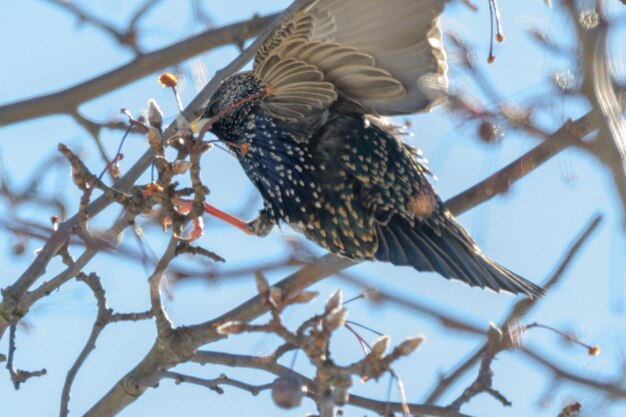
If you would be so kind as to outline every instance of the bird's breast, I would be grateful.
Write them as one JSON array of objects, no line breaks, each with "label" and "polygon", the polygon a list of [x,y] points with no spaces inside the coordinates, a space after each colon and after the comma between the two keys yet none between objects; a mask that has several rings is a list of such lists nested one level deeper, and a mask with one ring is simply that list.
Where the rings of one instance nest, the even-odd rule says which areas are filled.
[{"label": "bird's breast", "polygon": [[306,145],[297,141],[287,132],[282,132],[275,126],[269,125],[264,130],[257,123],[255,127],[255,133],[245,154],[240,155],[239,160],[248,176],[259,190],[263,196],[266,208],[277,221],[281,220],[298,227],[298,224],[303,223],[307,214],[320,206],[321,194],[321,186],[318,179],[318,168],[314,160],[313,155]]}]

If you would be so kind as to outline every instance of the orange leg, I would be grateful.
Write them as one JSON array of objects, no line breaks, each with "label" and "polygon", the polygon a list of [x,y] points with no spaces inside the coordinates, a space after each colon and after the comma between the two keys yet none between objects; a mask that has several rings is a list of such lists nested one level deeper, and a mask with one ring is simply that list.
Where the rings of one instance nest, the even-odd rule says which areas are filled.
[{"label": "orange leg", "polygon": [[[237,218],[228,214],[205,202],[204,205],[204,212],[215,217],[240,230],[249,235],[256,235],[250,228],[248,224]],[[191,209],[192,201],[185,199],[178,199],[176,203],[177,208],[180,214],[184,214],[188,213]]]},{"label": "orange leg", "polygon": [[247,224],[241,220],[228,214],[205,202],[204,205],[205,209],[205,213],[209,214],[231,225],[249,235],[254,235]]}]

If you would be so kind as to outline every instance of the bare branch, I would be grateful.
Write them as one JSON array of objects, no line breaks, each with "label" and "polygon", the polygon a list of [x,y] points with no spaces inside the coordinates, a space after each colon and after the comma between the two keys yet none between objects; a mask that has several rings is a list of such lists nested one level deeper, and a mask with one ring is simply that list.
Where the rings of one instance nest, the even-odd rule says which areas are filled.
[{"label": "bare branch", "polygon": [[[252,368],[262,370],[279,376],[284,375],[293,375],[304,383],[308,388],[310,395],[316,396],[316,386],[313,381],[298,373],[275,362],[274,358],[268,357],[259,357],[208,351],[198,351],[191,360],[201,364],[217,364],[232,367]],[[374,411],[382,415],[385,411],[390,412],[402,412],[402,404],[400,403],[374,400],[351,394],[348,401],[350,405]],[[410,411],[415,414],[444,417],[469,417],[469,416],[447,408],[417,404],[408,404]]]},{"label": "bare branch", "polygon": [[457,214],[463,213],[468,209],[486,201],[501,193],[508,191],[514,183],[525,176],[563,150],[574,144],[597,128],[593,121],[593,117],[590,113],[574,121],[569,121],[542,143],[494,174],[469,189],[447,201],[446,205],[452,213]]},{"label": "bare branch", "polygon": [[495,359],[497,354],[504,350],[510,349],[514,347],[512,340],[509,335],[492,325],[489,330],[487,338],[487,342],[482,354],[482,359],[478,375],[469,387],[465,389],[461,395],[449,405],[456,410],[460,410],[461,406],[469,401],[477,395],[484,392],[490,395],[502,403],[503,406],[510,406],[513,404],[502,394],[493,388],[493,372],[491,368],[491,364]]},{"label": "bare branch", "polygon": [[160,337],[165,337],[168,333],[172,331],[172,325],[168,317],[162,304],[161,295],[161,281],[164,275],[166,269],[171,261],[176,255],[176,238],[171,238],[168,246],[164,254],[159,261],[153,273],[149,278],[151,309],[152,314],[156,321],[158,333]]},{"label": "bare branch", "polygon": [[26,371],[18,369],[15,369],[14,363],[15,357],[15,353],[17,348],[16,335],[17,323],[13,323],[10,325],[9,344],[9,348],[6,367],[9,373],[15,389],[18,390],[21,384],[33,377],[39,377],[44,375],[47,373],[46,369],[35,371]]},{"label": "bare branch", "polygon": [[215,29],[211,29],[187,39],[164,48],[137,57],[131,62],[106,73],[61,91],[29,99],[0,106],[0,126],[60,113],[73,113],[78,105],[111,92],[123,86],[209,50],[258,35],[278,15],[274,14],[262,17],[254,17],[249,20]]},{"label": "bare branch", "polygon": [[209,380],[195,377],[175,372],[167,371],[163,371],[160,376],[162,378],[173,379],[177,384],[184,383],[188,383],[196,385],[203,386],[220,394],[224,393],[223,389],[219,386],[224,385],[232,386],[248,392],[256,396],[262,391],[271,389],[272,385],[271,383],[260,385],[252,385],[230,378],[223,374],[217,378]]}]

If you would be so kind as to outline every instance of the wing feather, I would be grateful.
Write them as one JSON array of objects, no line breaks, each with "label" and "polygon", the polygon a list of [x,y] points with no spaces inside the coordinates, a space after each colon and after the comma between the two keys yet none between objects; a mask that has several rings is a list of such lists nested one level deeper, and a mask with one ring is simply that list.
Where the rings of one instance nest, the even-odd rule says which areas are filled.
[{"label": "wing feather", "polygon": [[382,115],[407,114],[430,108],[442,97],[447,86],[445,53],[442,44],[438,18],[443,8],[443,0],[318,0],[306,9],[300,11],[276,28],[258,51],[254,63],[255,74],[275,93],[265,101],[264,106],[273,115],[288,120],[296,120],[310,111],[326,110],[340,96],[355,102],[367,112]]},{"label": "wing feather", "polygon": [[324,75],[317,67],[294,58],[282,59],[276,55],[272,55],[259,66],[257,73],[260,79],[273,89],[273,95],[263,102],[262,106],[266,112],[272,116],[286,120],[296,120],[303,117],[314,109],[321,109],[328,108],[337,98],[337,94],[333,85],[324,80]]},{"label": "wing feather", "polygon": [[312,5],[308,12],[316,18],[311,39],[326,42],[332,42],[351,47],[374,58],[377,67],[387,71],[407,89],[406,97],[393,99],[366,99],[361,104],[373,113],[384,115],[406,114],[428,109],[439,103],[444,96],[447,85],[447,65],[439,22],[439,17],[446,1],[438,0],[320,0]]}]

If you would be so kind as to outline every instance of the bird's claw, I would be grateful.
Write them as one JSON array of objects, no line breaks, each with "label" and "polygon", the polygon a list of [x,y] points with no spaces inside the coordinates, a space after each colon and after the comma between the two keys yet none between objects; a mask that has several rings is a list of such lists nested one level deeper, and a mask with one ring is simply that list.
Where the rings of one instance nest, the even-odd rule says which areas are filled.
[{"label": "bird's claw", "polygon": [[264,237],[268,235],[271,231],[275,223],[262,211],[257,218],[247,223],[247,226],[251,232],[255,235],[259,237]]}]

